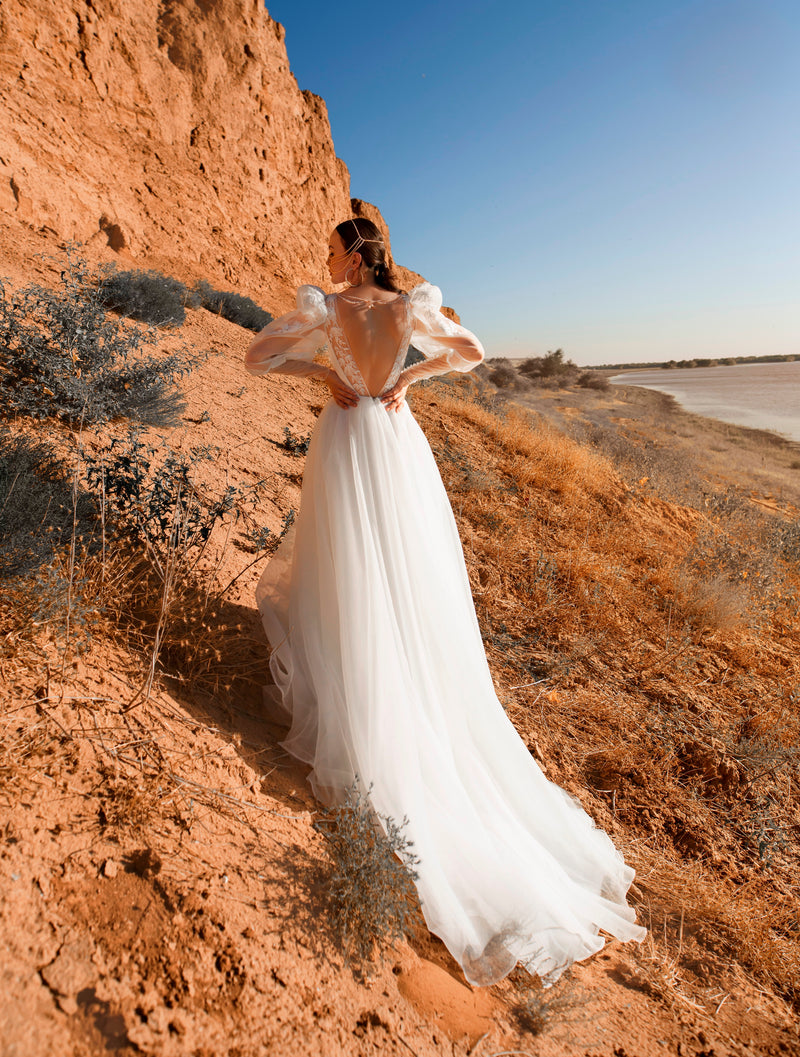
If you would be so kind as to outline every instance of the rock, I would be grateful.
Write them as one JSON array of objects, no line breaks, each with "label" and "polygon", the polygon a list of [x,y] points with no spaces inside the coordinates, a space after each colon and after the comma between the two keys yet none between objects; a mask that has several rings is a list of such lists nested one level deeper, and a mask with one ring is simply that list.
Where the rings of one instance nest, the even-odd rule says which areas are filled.
[{"label": "rock", "polygon": [[96,971],[92,962],[93,944],[89,936],[81,936],[63,944],[55,958],[50,964],[41,969],[41,976],[50,988],[59,995],[69,998],[73,998],[82,991],[93,984],[96,976]]},{"label": "rock", "polygon": [[255,0],[217,0],[199,5],[191,0],[133,0],[128,5],[111,0],[44,0],[36,5],[10,0],[0,14],[0,209],[38,229],[47,227],[63,238],[92,243],[110,259],[122,253],[185,279],[203,277],[263,301],[264,277],[278,275],[285,294],[300,282],[326,282],[327,239],[333,225],[350,215],[349,172],[334,150],[325,101],[299,88],[289,68],[282,27]]},{"label": "rock", "polygon": [[113,879],[118,875],[119,867],[117,863],[112,859],[107,859],[104,863],[102,869],[103,876],[109,879]]},{"label": "rock", "polygon": [[711,738],[709,742],[692,739],[685,740],[678,748],[678,757],[680,769],[685,776],[699,778],[703,785],[711,791],[732,792],[743,782],[742,770],[738,762],[728,755],[726,747],[719,739]]}]

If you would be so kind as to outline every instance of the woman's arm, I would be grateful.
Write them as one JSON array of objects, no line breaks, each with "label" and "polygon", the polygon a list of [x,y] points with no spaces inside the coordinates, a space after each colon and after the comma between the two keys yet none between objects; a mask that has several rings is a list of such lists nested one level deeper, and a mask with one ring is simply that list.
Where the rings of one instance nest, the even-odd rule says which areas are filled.
[{"label": "woman's arm", "polygon": [[273,372],[315,376],[320,374],[320,366],[314,363],[315,354],[326,342],[325,326],[327,318],[325,295],[318,287],[308,285],[298,288],[296,309],[272,321],[255,336],[245,354],[245,367],[249,372],[259,375]]},{"label": "woman's arm", "polygon": [[403,370],[391,390],[382,395],[382,401],[388,410],[399,410],[409,385],[422,379],[454,371],[465,372],[470,370],[483,360],[485,355],[482,344],[473,333],[441,314],[442,299],[440,290],[428,283],[422,283],[411,292],[411,304],[414,320],[411,342],[426,358]]},{"label": "woman's arm", "polygon": [[246,352],[244,360],[246,369],[255,376],[271,373],[319,379],[327,385],[337,405],[343,408],[354,406],[358,399],[357,395],[345,385],[331,369],[314,361],[314,356],[326,341],[325,326],[327,315],[324,291],[314,286],[303,286],[298,289],[296,310],[270,322],[253,340]]},{"label": "woman's arm", "polygon": [[483,360],[485,355],[482,344],[472,332],[442,314],[442,297],[440,289],[426,282],[413,289],[410,296],[414,321],[411,344],[425,356],[425,360],[412,366],[402,373],[408,383],[452,370],[464,372],[470,370]]},{"label": "woman's arm", "polygon": [[301,286],[297,293],[297,309],[269,322],[255,337],[244,355],[244,367],[252,374],[288,374],[303,378],[319,378],[330,390],[335,402],[342,408],[352,407],[358,403],[358,397],[330,367],[315,363],[314,357],[328,339],[324,329],[329,313],[325,305],[325,296],[317,286]]}]

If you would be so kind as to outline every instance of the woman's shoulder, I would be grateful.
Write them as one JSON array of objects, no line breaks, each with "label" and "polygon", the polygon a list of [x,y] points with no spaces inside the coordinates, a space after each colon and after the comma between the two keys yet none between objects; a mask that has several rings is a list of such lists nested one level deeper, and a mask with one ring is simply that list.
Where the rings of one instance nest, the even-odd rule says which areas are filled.
[{"label": "woman's shoulder", "polygon": [[326,307],[326,299],[328,295],[321,288],[311,284],[305,284],[298,287],[296,297],[298,309],[310,311],[324,312]]},{"label": "woman's shoulder", "polygon": [[312,297],[315,299],[323,299],[327,296],[321,288],[312,284],[303,284],[297,288],[297,296]]},{"label": "woman's shoulder", "polygon": [[442,308],[443,300],[441,289],[427,281],[423,281],[412,289],[409,295],[412,306],[421,310],[432,310],[437,312]]}]

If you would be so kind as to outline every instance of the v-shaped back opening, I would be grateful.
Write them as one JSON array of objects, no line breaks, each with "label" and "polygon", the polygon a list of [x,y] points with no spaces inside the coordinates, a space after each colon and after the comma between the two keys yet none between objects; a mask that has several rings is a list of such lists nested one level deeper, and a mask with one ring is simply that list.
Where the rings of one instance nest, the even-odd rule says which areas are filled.
[{"label": "v-shaped back opening", "polygon": [[346,381],[363,395],[378,397],[392,384],[398,361],[405,356],[405,347],[410,337],[409,321],[411,317],[410,302],[407,295],[400,293],[395,298],[370,300],[337,294],[332,296],[335,319],[342,341],[334,343],[334,351],[346,376]]}]

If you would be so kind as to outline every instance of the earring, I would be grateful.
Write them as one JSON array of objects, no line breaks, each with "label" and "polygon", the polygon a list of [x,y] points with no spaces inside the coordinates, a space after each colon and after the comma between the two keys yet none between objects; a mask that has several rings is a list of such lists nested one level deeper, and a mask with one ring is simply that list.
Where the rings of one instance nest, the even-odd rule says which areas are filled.
[{"label": "earring", "polygon": [[353,266],[345,271],[345,280],[351,288],[361,285],[362,281],[360,266],[356,267],[355,278],[355,282],[351,277],[351,273]]}]

